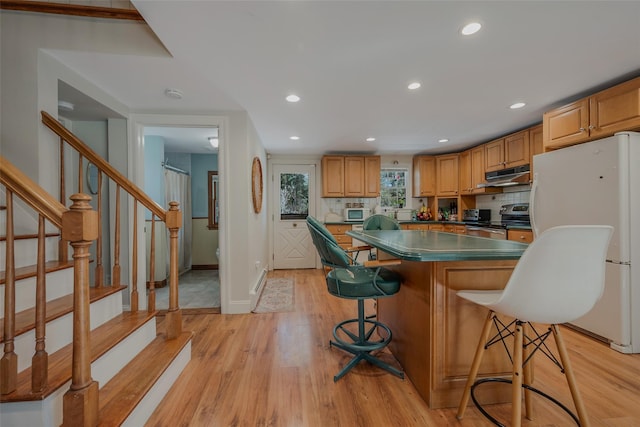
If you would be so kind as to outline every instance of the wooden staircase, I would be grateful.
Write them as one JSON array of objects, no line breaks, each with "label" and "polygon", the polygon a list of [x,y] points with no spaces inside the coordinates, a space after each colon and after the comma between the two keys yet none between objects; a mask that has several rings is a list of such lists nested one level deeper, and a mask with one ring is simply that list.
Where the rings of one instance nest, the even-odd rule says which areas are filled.
[{"label": "wooden staircase", "polygon": [[[73,204],[66,208],[0,156],[0,224],[0,303],[0,343],[4,350],[0,362],[0,426],[142,426],[191,358],[191,332],[183,332],[177,296],[177,225],[180,213],[175,203],[167,212],[155,204],[141,191],[85,146],[80,146],[80,162],[84,157],[118,185],[116,212],[120,210],[120,187],[133,197],[134,218],[138,215],[137,207],[140,203],[166,224],[171,236],[170,305],[166,320],[166,331],[156,331],[155,292],[152,285],[147,292],[146,309],[139,310],[137,294],[137,246],[134,239],[131,267],[133,280],[130,286],[123,285],[120,277],[119,248],[114,249],[113,285],[103,285],[102,263],[89,249],[94,239],[100,241],[98,219],[104,213],[91,210],[88,196],[79,191],[71,197]],[[61,146],[72,138],[74,146],[82,143],[54,120],[48,126],[61,137]],[[89,255],[96,280],[89,286]],[[119,216],[115,221],[115,242],[119,246]],[[124,311],[123,301],[129,292],[130,310]],[[52,117],[43,112],[43,122]],[[33,214],[22,214],[30,208]],[[14,215],[17,205],[20,215]],[[69,258],[69,247],[74,254]]]}]

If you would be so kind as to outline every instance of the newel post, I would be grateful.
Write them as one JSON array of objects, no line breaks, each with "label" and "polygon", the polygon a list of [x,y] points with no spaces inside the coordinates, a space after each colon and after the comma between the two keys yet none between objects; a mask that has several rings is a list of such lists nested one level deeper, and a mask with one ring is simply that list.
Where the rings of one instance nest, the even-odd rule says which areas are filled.
[{"label": "newel post", "polygon": [[72,380],[70,388],[65,394],[63,400],[63,426],[98,426],[98,383],[91,378],[90,314],[89,281],[89,249],[92,241],[97,239],[98,233],[98,213],[92,210],[89,204],[91,197],[85,194],[75,194],[70,197],[73,203],[68,211],[63,214],[62,221],[62,238],[70,243],[73,249],[74,271],[73,345],[72,366]]},{"label": "newel post", "polygon": [[182,214],[179,208],[179,202],[173,201],[169,203],[170,208],[166,213],[166,226],[170,233],[170,271],[169,280],[170,284],[169,295],[169,306],[166,317],[167,339],[176,339],[182,332],[182,325],[181,312],[178,301],[178,233],[182,223]]}]

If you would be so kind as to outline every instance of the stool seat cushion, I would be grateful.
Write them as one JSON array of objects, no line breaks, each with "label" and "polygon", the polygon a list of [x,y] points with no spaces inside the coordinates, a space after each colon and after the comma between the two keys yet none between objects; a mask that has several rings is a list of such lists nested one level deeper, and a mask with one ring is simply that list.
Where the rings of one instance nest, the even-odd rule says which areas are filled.
[{"label": "stool seat cushion", "polygon": [[390,270],[381,268],[378,272],[378,276],[376,278],[376,269],[365,268],[350,268],[349,269],[337,268],[331,271],[326,278],[327,286],[330,293],[336,296],[346,298],[363,298],[382,297],[395,294],[399,291],[401,280],[401,276]]}]

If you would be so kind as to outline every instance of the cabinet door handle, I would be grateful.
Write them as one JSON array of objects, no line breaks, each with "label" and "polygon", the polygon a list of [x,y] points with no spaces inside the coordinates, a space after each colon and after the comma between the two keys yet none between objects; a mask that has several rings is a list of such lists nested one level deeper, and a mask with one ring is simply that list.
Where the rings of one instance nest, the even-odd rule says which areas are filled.
[{"label": "cabinet door handle", "polygon": [[580,132],[584,132],[585,130],[585,128],[581,127],[579,129]]},{"label": "cabinet door handle", "polygon": [[591,130],[595,129],[595,126],[594,125],[590,125],[589,128]]}]

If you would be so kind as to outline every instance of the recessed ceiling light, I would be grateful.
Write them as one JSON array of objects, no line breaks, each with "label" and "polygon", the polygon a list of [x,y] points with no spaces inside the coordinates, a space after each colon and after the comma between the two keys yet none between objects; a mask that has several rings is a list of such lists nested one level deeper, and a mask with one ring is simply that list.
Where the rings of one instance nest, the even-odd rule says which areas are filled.
[{"label": "recessed ceiling light", "polygon": [[183,97],[183,92],[178,89],[166,88],[164,94],[165,92],[165,96],[166,96],[173,99],[182,99]]},{"label": "recessed ceiling light", "polygon": [[438,142],[440,143],[444,143],[449,142],[449,139],[443,138],[441,139],[439,139]]},{"label": "recessed ceiling light", "polygon": [[510,106],[510,109],[518,109],[523,108],[526,104],[522,102],[518,102],[513,104]]},{"label": "recessed ceiling light", "polygon": [[473,22],[466,25],[462,28],[461,33],[463,35],[470,35],[474,34],[480,30],[482,26],[479,22]]},{"label": "recessed ceiling light", "polygon": [[421,87],[421,83],[417,82],[413,82],[408,85],[408,89],[413,90],[415,90]]},{"label": "recessed ceiling light", "polygon": [[367,139],[366,137],[366,142],[372,142],[376,140],[376,138],[372,137],[368,137]]},{"label": "recessed ceiling light", "polygon": [[286,97],[286,99],[287,101],[293,103],[300,101],[300,97],[294,94],[291,94]]},{"label": "recessed ceiling light", "polygon": [[291,136],[290,139],[296,141],[300,139],[300,137],[298,136]]}]

